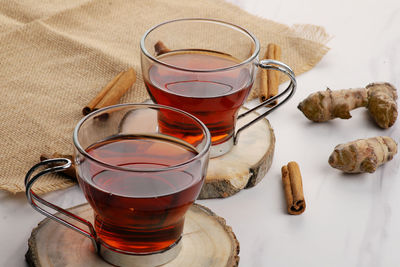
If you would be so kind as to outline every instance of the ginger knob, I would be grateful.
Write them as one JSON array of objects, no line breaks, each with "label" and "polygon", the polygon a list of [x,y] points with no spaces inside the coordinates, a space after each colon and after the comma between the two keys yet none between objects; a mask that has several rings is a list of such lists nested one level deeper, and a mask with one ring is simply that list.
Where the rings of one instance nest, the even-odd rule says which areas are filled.
[{"label": "ginger knob", "polygon": [[366,86],[366,88],[368,91],[368,110],[370,114],[377,124],[382,128],[388,128],[392,126],[396,120],[398,113],[396,99],[397,101],[397,93],[395,88],[391,84],[387,83],[373,83]]},{"label": "ginger knob", "polygon": [[333,167],[347,173],[366,173],[364,172],[373,173],[381,165],[391,160],[397,152],[397,144],[392,138],[385,136],[380,136],[371,138],[357,140],[344,144],[340,144],[336,146],[329,158],[329,164]]},{"label": "ginger knob", "polygon": [[311,94],[298,105],[298,109],[309,119],[315,122],[323,122],[337,118],[347,119],[351,118],[350,111],[360,107],[366,107],[374,120],[380,128],[387,128],[393,125],[397,118],[398,113],[397,108],[397,94],[396,89],[390,83],[371,83],[364,88],[333,90],[319,91]]}]

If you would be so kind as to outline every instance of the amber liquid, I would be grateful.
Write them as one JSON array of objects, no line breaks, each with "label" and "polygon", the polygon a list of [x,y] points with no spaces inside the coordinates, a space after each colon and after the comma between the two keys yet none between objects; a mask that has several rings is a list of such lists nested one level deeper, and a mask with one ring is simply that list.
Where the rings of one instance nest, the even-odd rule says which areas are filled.
[{"label": "amber liquid", "polygon": [[[79,164],[80,184],[88,201],[94,209],[95,221],[95,229],[100,241],[110,247],[136,253],[147,253],[164,250],[175,243],[180,237],[183,229],[184,221],[184,214],[197,197],[204,179],[199,162],[191,162],[173,170],[158,172],[135,172],[111,170],[90,160],[85,160]],[[100,142],[88,148],[87,152],[95,158],[112,165],[145,170],[158,169],[182,163],[193,158],[198,153],[188,145],[163,138],[159,136],[122,136]]]},{"label": "amber liquid", "polygon": [[[212,138],[212,144],[216,144],[224,142],[233,136],[238,110],[247,97],[252,86],[253,80],[249,69],[242,67],[237,67],[230,70],[209,72],[181,71],[158,64],[155,64],[149,67],[148,75],[148,79],[145,78],[146,87],[154,102],[165,105],[174,107],[188,112],[200,119],[209,128]],[[181,51],[164,54],[159,58],[164,62],[182,68],[198,70],[208,70],[224,68],[233,66],[239,63],[236,59],[225,54],[211,52],[197,51]],[[174,121],[173,116],[169,120]]]}]

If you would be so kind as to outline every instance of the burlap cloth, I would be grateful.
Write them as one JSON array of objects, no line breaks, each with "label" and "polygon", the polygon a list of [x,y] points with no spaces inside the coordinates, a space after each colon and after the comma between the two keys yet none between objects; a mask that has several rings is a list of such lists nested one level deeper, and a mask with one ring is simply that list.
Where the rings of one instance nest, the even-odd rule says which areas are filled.
[{"label": "burlap cloth", "polygon": [[[243,26],[257,36],[262,46],[261,55],[267,43],[274,42],[280,45],[283,51],[282,60],[293,68],[297,75],[311,69],[323,56],[329,50],[325,45],[329,38],[322,27],[310,25],[296,25],[291,28],[247,13],[239,8],[220,0],[87,0],[59,0],[38,2],[27,0],[4,1],[0,6],[0,183],[0,189],[15,193],[24,191],[24,177],[29,168],[39,161],[39,155],[44,152],[72,153],[72,134],[75,124],[82,118],[81,109],[100,89],[119,72],[130,67],[134,67],[138,78],[135,84],[120,102],[140,102],[148,98],[141,75],[139,41],[146,29],[161,22],[175,18],[192,17],[216,18]],[[49,175],[40,181],[35,189],[39,194],[72,186],[74,182],[57,175]],[[258,89],[253,88],[253,97]]]}]

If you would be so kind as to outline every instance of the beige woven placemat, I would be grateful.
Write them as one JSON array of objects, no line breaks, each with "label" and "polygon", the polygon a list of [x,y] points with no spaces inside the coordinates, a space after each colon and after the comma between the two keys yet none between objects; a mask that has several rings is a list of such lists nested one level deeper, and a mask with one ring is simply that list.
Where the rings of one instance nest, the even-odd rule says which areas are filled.
[{"label": "beige woven placemat", "polygon": [[[323,56],[329,50],[325,45],[329,38],[322,27],[310,25],[299,25],[290,27],[251,15],[237,7],[220,0],[95,0],[56,0],[37,3],[29,0],[10,0],[0,4],[0,175],[0,189],[15,193],[24,191],[24,177],[29,168],[39,161],[39,154],[46,152],[58,152],[67,154],[72,152],[72,132],[75,125],[82,116],[81,109],[100,89],[120,71],[132,66],[137,73],[138,80],[120,102],[140,102],[148,98],[141,76],[140,63],[139,41],[146,29],[161,22],[175,18],[192,17],[216,18],[243,26],[256,35],[262,45],[262,54],[267,43],[272,42],[279,44],[284,52],[281,60],[289,65],[299,74],[311,69]],[[35,189],[39,194],[70,186],[75,183],[58,175],[49,175],[38,183]]]}]

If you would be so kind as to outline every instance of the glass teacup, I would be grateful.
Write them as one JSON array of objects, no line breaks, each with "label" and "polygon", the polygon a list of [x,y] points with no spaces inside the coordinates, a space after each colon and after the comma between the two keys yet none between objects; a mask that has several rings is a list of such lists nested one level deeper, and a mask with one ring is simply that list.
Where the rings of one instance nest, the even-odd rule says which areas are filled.
[{"label": "glass teacup", "polygon": [[[141,64],[144,81],[153,102],[160,104],[174,107],[191,113],[205,123],[211,133],[212,145],[210,153],[212,158],[227,153],[236,144],[241,131],[285,103],[294,93],[296,86],[296,80],[293,71],[284,63],[274,60],[264,60],[258,61],[260,47],[258,39],[245,29],[229,23],[208,19],[190,18],[164,22],[152,28],[145,33],[141,41]],[[276,96],[269,99],[245,113],[238,115],[239,111],[246,99],[254,83],[257,67],[280,71],[289,77],[290,83],[286,89]],[[237,120],[255,110],[272,102],[284,95],[287,97],[254,120],[235,130]]]},{"label": "glass teacup", "polygon": [[[94,213],[94,224],[46,201],[34,193],[32,189],[33,184],[45,174],[64,170],[70,166],[71,162],[65,158],[46,160],[32,167],[27,174],[25,180],[27,199],[37,211],[66,226],[75,230],[91,239],[97,252],[107,261],[115,265],[156,266],[163,264],[175,258],[179,254],[185,213],[198,196],[205,178],[211,141],[208,129],[201,121],[189,114],[174,108],[157,105],[135,104],[125,104],[108,107],[89,114],[78,123],[74,131],[73,140],[75,150],[74,159],[79,184]],[[89,230],[85,230],[44,209],[43,205],[51,208],[87,226]],[[172,116],[182,128],[172,128],[161,120],[166,116]],[[35,170],[43,166],[49,167],[34,175]]]}]

